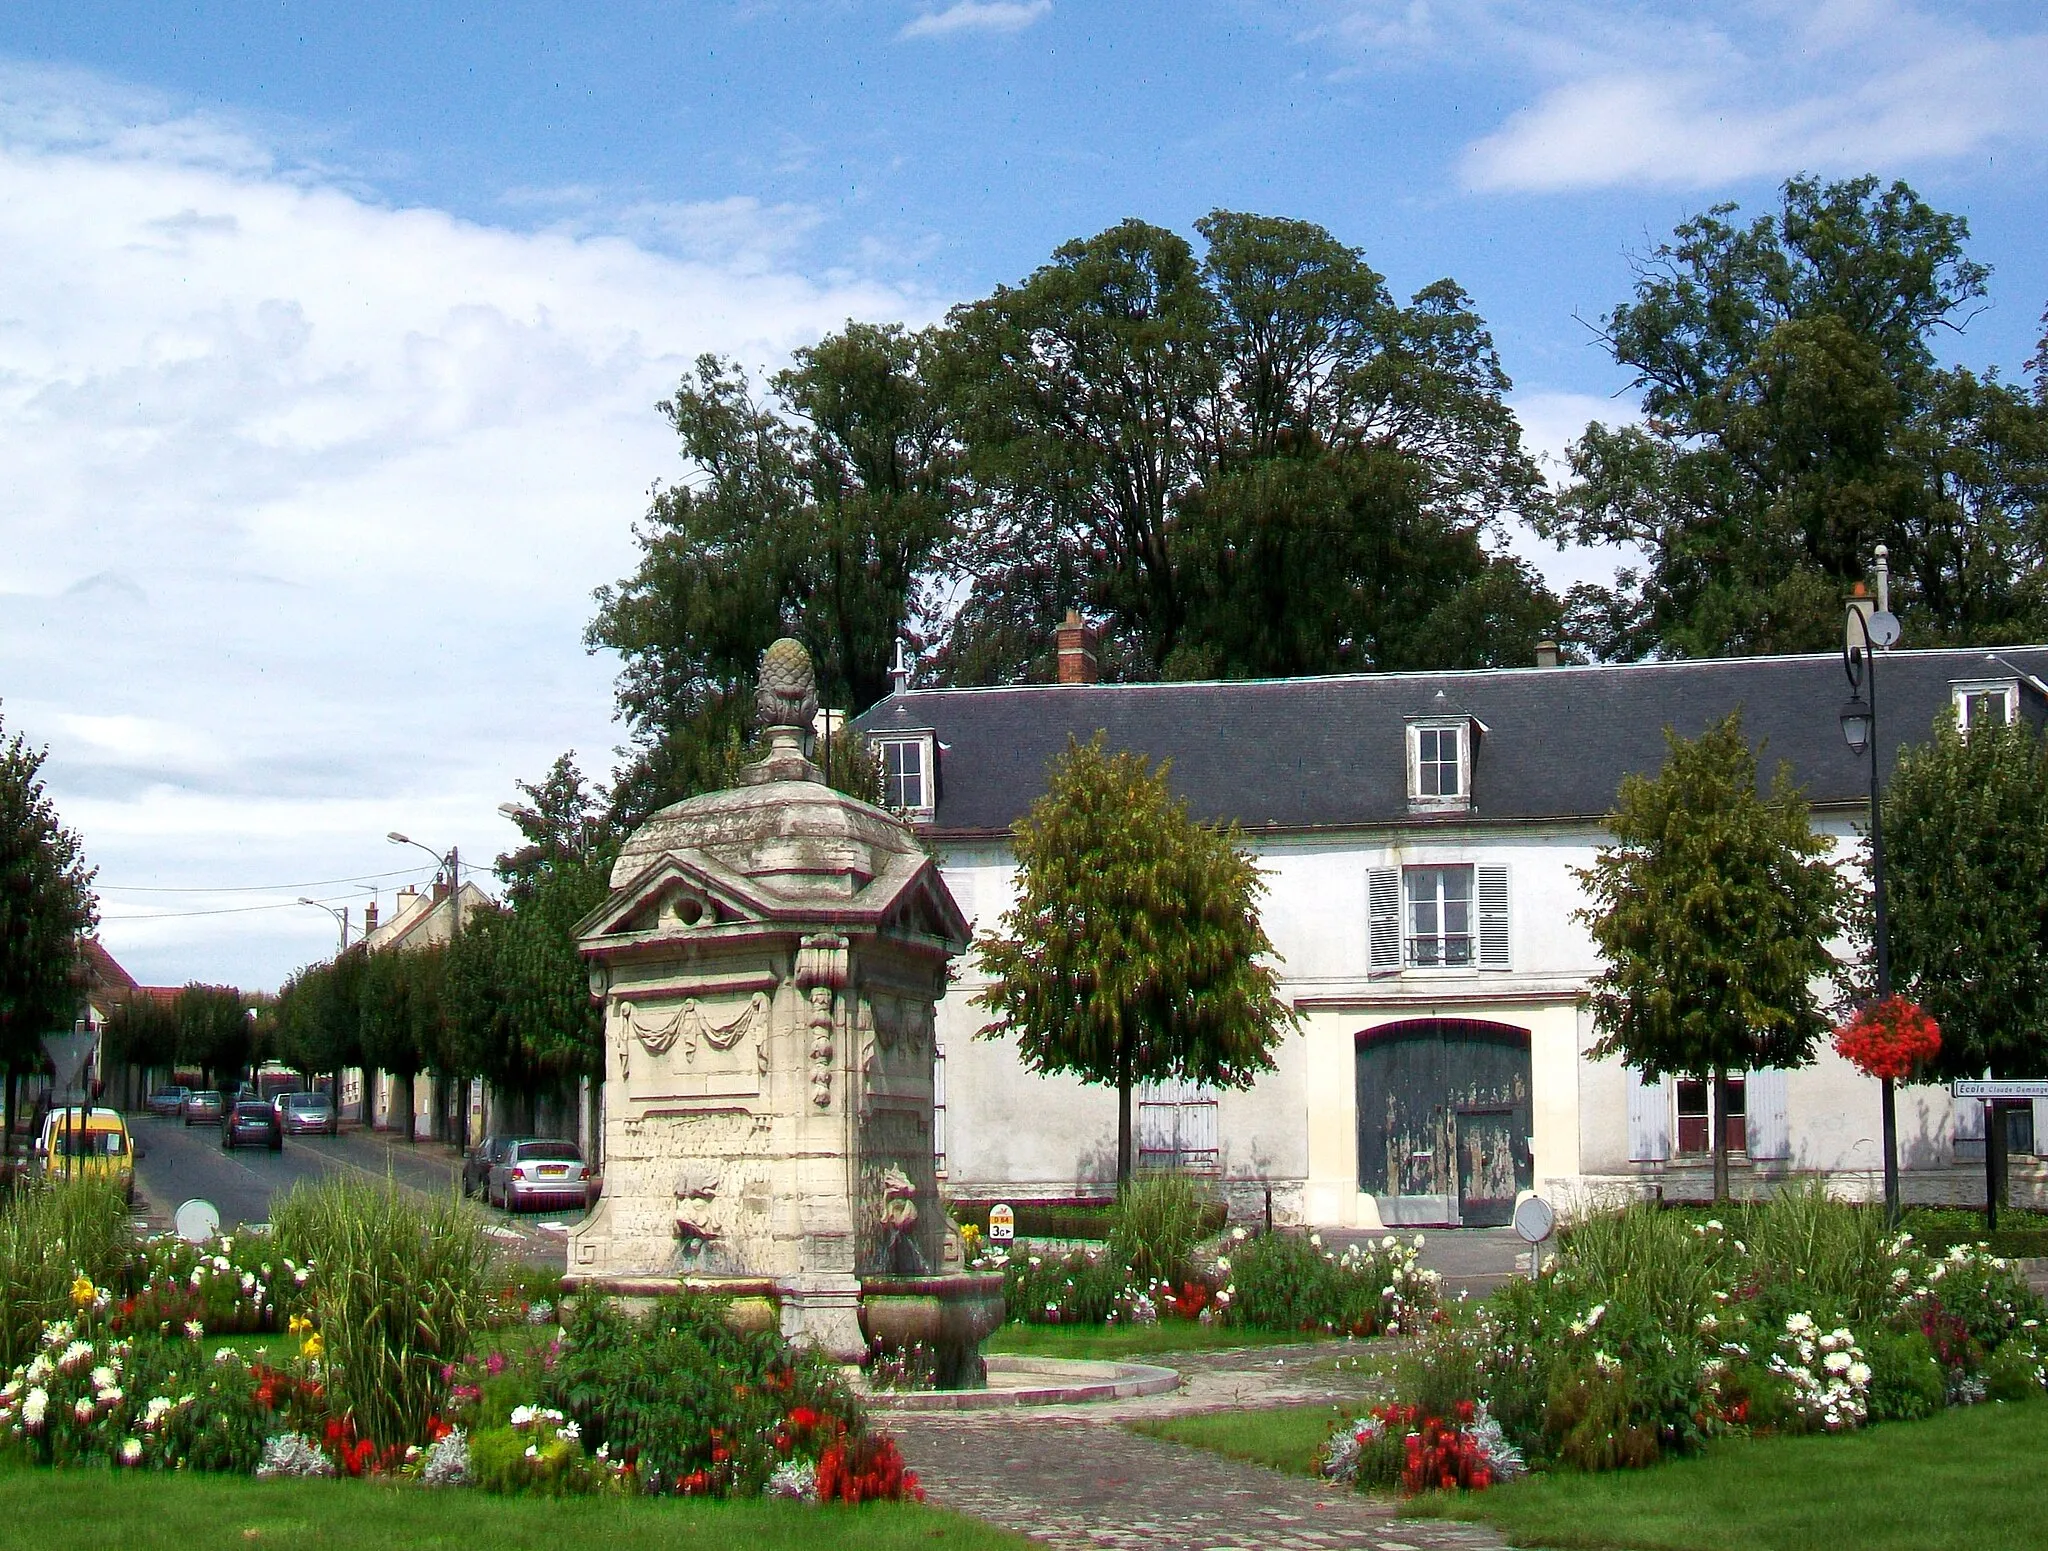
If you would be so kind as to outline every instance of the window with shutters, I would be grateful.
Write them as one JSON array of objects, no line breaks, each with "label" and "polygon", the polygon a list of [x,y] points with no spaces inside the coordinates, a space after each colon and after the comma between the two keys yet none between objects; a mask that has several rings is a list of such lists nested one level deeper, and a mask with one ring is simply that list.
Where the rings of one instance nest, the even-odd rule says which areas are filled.
[{"label": "window with shutters", "polygon": [[1508,867],[1491,865],[1451,864],[1372,869],[1368,881],[1370,967],[1378,972],[1401,969],[1508,969],[1511,959]]},{"label": "window with shutters", "polygon": [[1220,1159],[1217,1092],[1192,1082],[1175,1081],[1140,1085],[1135,1098],[1139,1166],[1198,1172],[1216,1172]]},{"label": "window with shutters", "polygon": [[[1711,1126],[1709,1110],[1711,1084],[1705,1080],[1681,1079],[1676,1085],[1678,1149],[1681,1154],[1703,1155],[1711,1151]],[[1748,1131],[1745,1078],[1737,1076],[1727,1079],[1723,1123],[1727,1151],[1739,1153],[1747,1150]]]}]

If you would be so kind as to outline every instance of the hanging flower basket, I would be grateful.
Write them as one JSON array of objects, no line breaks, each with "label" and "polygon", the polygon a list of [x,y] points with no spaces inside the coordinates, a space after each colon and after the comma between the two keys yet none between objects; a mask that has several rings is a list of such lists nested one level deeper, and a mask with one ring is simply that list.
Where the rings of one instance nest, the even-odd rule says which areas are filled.
[{"label": "hanging flower basket", "polygon": [[1940,1032],[1935,1020],[1918,1005],[1897,994],[1867,1003],[1834,1034],[1836,1051],[1867,1075],[1880,1078],[1907,1079],[1940,1052]]}]

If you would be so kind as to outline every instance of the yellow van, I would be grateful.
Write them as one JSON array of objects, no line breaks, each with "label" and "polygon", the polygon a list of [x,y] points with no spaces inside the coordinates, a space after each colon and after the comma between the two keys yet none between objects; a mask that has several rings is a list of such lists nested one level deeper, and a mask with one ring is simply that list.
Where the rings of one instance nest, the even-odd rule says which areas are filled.
[{"label": "yellow van", "polygon": [[37,1166],[45,1179],[82,1176],[110,1180],[122,1188],[125,1199],[132,1203],[134,1194],[134,1146],[121,1113],[112,1109],[69,1106],[49,1112],[36,1148]]}]

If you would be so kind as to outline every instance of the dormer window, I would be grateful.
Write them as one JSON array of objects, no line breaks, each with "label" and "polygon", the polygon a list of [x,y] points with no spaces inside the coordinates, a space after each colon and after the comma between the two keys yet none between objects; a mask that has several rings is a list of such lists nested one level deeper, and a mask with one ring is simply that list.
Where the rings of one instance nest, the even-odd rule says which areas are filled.
[{"label": "dormer window", "polygon": [[1976,726],[2006,725],[2017,719],[2018,686],[2016,679],[1957,682],[1951,686],[1958,728],[1966,734]]},{"label": "dormer window", "polygon": [[932,735],[928,734],[873,739],[874,754],[881,765],[883,804],[916,820],[929,821],[933,816],[935,804],[935,778]]},{"label": "dormer window", "polygon": [[1411,806],[1428,809],[1461,809],[1470,805],[1471,735],[1469,718],[1415,720],[1408,725],[1408,787]]}]

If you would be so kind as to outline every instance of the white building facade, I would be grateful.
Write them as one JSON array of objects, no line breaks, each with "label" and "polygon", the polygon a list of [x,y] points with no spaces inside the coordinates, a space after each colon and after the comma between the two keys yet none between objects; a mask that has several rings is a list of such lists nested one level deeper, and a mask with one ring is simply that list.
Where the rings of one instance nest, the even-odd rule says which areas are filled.
[{"label": "white building facade", "polygon": [[[1171,783],[1200,819],[1237,821],[1267,880],[1261,914],[1298,1027],[1274,1052],[1275,1068],[1247,1091],[1146,1090],[1137,1116],[1142,1159],[1213,1172],[1239,1212],[1342,1227],[1502,1223],[1524,1188],[1569,1205],[1625,1193],[1706,1196],[1712,1158],[1704,1083],[1651,1081],[1589,1053],[1596,1037],[1583,996],[1598,967],[1575,871],[1591,863],[1622,775],[1660,767],[1666,726],[1687,737],[1737,708],[1769,771],[1786,759],[1840,853],[1853,855],[1867,814],[1868,765],[1845,747],[1836,719],[1846,689],[1838,657],[1807,657],[1201,684],[1067,685],[897,692],[861,718],[898,805],[915,819],[976,930],[993,930],[1015,896],[1008,827],[1044,789],[1046,767],[1072,737],[1173,761]],[[1025,1071],[1009,1041],[985,1039],[979,963],[969,956],[939,1011],[942,1172],[959,1200],[1090,1198],[1113,1188],[1116,1142],[1115,1092]],[[1879,1193],[1878,1088],[1823,1045],[1810,1067],[1743,1074],[1726,1116],[1737,1193],[1800,1175],[1825,1177],[1845,1195]],[[1888,770],[1901,744],[1926,740],[1938,714],[2042,717],[2048,649],[1896,653],[1881,662],[1880,755]],[[1976,1204],[1983,1198],[1983,1114],[1936,1086],[1900,1091],[1900,1151],[1907,1199]],[[2048,1114],[2006,1112],[2015,1201],[2041,1193]]]}]

